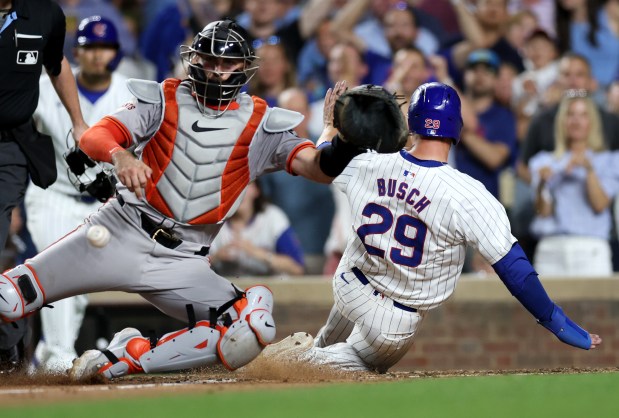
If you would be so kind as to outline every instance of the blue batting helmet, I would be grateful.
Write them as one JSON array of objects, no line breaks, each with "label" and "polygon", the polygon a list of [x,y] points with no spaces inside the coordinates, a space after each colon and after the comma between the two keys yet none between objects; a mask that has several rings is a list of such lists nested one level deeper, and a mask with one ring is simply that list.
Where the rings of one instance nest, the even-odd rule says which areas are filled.
[{"label": "blue batting helmet", "polygon": [[117,49],[118,52],[116,56],[108,66],[108,71],[114,71],[119,63],[122,57],[117,29],[111,20],[101,16],[96,15],[83,19],[79,24],[75,39],[74,47],[103,46],[108,46]]},{"label": "blue batting helmet", "polygon": [[417,88],[411,97],[408,113],[409,130],[424,137],[450,138],[457,144],[460,139],[460,135],[463,124],[461,113],[461,101],[456,91],[451,86],[436,82],[422,84]]}]

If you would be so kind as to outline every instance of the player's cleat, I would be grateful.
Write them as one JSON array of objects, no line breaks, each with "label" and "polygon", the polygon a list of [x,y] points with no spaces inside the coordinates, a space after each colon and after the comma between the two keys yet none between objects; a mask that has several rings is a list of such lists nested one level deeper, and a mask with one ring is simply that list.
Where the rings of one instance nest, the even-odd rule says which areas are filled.
[{"label": "player's cleat", "polygon": [[[69,372],[70,378],[75,381],[83,381],[91,378],[98,374],[101,368],[110,362],[103,352],[98,350],[88,350],[75,360],[72,367]],[[116,334],[106,349],[118,357],[121,357],[128,342],[132,339],[138,337],[142,337],[141,333],[136,328],[126,328]],[[113,374],[112,369],[108,369],[104,375],[107,378],[119,377]]]},{"label": "player's cleat", "polygon": [[267,346],[262,352],[262,356],[265,358],[278,360],[293,361],[297,360],[300,355],[311,349],[314,343],[314,338],[309,333],[303,332],[298,332],[290,335],[277,343]]}]

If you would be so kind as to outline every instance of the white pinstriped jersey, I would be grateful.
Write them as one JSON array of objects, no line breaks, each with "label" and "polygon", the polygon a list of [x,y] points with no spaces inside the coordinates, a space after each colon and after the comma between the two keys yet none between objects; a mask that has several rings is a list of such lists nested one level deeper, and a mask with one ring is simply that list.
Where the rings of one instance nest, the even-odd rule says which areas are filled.
[{"label": "white pinstriped jersey", "polygon": [[[66,169],[67,165],[63,157],[64,153],[68,150],[67,143],[67,137],[72,127],[70,118],[54,89],[50,79],[44,75],[40,81],[40,93],[38,106],[34,114],[34,118],[40,131],[51,136],[54,144],[58,176],[57,181],[48,189],[70,195],[80,195],[69,179]],[[78,96],[82,113],[85,121],[89,126],[94,124],[111,112],[131,100],[133,96],[126,86],[126,77],[113,72],[111,83],[107,91],[93,104],[78,91]],[[69,146],[73,146],[74,142],[71,136],[68,141]]]},{"label": "white pinstriped jersey", "polygon": [[508,253],[516,239],[511,233],[510,226],[504,207],[487,191],[481,183],[449,166],[435,161],[418,160],[405,151],[392,154],[365,153],[355,157],[334,183],[348,196],[353,222],[347,247],[340,263],[340,268],[356,266],[365,274],[375,290],[405,305],[427,310],[438,306],[452,294],[463,268],[466,245],[475,247],[490,264],[494,264]]}]

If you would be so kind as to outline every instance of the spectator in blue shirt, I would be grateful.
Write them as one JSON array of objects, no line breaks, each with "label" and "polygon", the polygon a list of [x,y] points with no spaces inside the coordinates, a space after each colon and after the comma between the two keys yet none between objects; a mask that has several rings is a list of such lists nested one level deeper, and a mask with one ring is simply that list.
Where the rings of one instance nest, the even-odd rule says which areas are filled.
[{"label": "spectator in blue shirt", "polygon": [[579,91],[572,91],[561,101],[555,124],[555,152],[541,151],[531,159],[529,165],[531,169],[537,215],[531,226],[532,232],[540,238],[534,257],[534,268],[542,275],[579,276],[607,276],[612,274],[612,261],[609,241],[612,224],[611,203],[619,188],[619,152],[606,151],[600,115],[594,101]]},{"label": "spectator in blue shirt", "polygon": [[495,197],[499,198],[499,176],[502,170],[515,160],[517,146],[515,117],[509,109],[497,103],[494,97],[495,86],[500,63],[498,57],[492,50],[474,50],[468,57],[464,75],[464,92],[478,119],[477,129],[473,130],[465,126],[462,135],[462,140],[455,152],[456,167],[461,171],[480,181]]}]

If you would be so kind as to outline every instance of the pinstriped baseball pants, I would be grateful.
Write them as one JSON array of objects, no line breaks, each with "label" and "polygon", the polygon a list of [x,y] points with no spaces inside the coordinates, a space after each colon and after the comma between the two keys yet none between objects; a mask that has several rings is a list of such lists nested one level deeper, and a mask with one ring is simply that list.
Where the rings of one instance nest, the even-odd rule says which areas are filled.
[{"label": "pinstriped baseball pants", "polygon": [[393,306],[393,300],[375,292],[371,285],[363,285],[351,271],[340,271],[335,274],[333,284],[335,304],[324,327],[320,330],[315,340],[315,346],[303,355],[302,359],[315,363],[351,371],[372,371],[385,372],[402,358],[413,344],[415,335],[425,315],[425,311],[409,312]]}]

